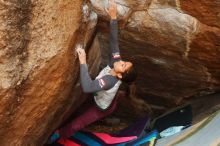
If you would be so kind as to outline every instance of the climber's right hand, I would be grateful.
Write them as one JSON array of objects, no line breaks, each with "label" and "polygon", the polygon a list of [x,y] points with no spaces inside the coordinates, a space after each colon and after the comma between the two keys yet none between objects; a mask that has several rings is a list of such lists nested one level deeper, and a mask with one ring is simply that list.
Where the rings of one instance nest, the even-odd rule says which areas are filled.
[{"label": "climber's right hand", "polygon": [[80,64],[86,64],[86,55],[85,51],[82,47],[81,45],[77,45],[76,50],[76,51],[78,55]]}]

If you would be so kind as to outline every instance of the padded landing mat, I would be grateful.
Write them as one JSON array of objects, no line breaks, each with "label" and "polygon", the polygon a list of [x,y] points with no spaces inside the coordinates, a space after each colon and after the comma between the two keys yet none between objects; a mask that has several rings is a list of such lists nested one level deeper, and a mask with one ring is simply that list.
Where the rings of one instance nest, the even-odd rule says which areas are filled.
[{"label": "padded landing mat", "polygon": [[151,121],[146,117],[139,120],[133,124],[124,129],[113,134],[102,133],[90,132],[86,132],[80,131],[75,134],[72,136],[67,140],[60,139],[54,144],[51,145],[54,146],[76,146],[80,145],[87,146],[119,146],[128,145],[130,144],[135,145],[135,143],[144,143],[153,139],[155,139],[157,132],[153,132],[146,134],[145,131],[145,127],[146,129],[149,125],[149,121]]},{"label": "padded landing mat", "polygon": [[127,143],[126,146],[153,146],[155,142],[155,140],[156,140],[158,136],[158,132],[155,130],[149,133],[144,134],[143,136],[139,137],[135,140]]},{"label": "padded landing mat", "polygon": [[154,143],[156,139],[158,134],[157,131],[153,131],[140,137],[132,136],[134,137],[111,137],[110,135],[101,133],[80,132],[78,132],[70,138],[67,140],[60,139],[55,143],[51,145],[54,146],[138,146],[142,145],[147,146],[152,146]]}]

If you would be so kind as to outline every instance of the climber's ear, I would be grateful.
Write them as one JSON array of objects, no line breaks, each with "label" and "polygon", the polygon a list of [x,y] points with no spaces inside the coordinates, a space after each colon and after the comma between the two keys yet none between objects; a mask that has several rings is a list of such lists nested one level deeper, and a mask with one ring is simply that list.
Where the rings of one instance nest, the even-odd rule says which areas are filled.
[{"label": "climber's ear", "polygon": [[122,74],[120,73],[118,73],[117,76],[119,79],[122,79]]}]

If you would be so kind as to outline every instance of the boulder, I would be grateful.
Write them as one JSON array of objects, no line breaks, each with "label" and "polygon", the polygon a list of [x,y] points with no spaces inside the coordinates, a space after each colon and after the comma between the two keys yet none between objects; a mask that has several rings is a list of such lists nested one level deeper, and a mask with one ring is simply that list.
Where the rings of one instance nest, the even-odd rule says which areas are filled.
[{"label": "boulder", "polygon": [[[76,0],[55,1],[31,0],[9,0],[0,2],[1,11],[0,16],[0,99],[0,145],[14,145],[18,146],[29,145],[43,145],[51,133],[77,109],[86,99],[81,91],[79,79],[79,63],[74,49],[77,44],[81,44],[86,49],[90,73],[93,78],[97,75],[99,69],[105,66],[108,61],[107,57],[109,52],[108,40],[109,26],[109,18],[105,10],[107,6],[107,0],[92,0],[88,1]],[[125,97],[121,101],[125,101],[131,110],[136,107],[135,112],[141,115],[156,110],[162,112],[172,107],[191,101],[198,102],[194,108],[197,114],[201,113],[219,103],[219,96],[206,96],[202,98],[201,96],[216,93],[220,90],[220,17],[219,13],[220,5],[218,1],[213,2],[193,0],[186,0],[182,1],[176,0],[115,0],[117,4],[119,24],[119,42],[122,56],[124,60],[132,60],[139,73],[135,88],[136,93],[131,95],[130,99]],[[205,104],[210,97],[209,105]],[[97,14],[99,18],[97,25]]]},{"label": "boulder", "polygon": [[[74,48],[77,43],[83,44],[88,51],[98,45],[94,35],[97,18],[96,14],[88,11],[88,6],[84,5],[81,0],[74,0],[56,1],[50,0],[46,1],[40,0],[11,0],[0,2],[1,13],[0,16],[0,36],[1,40],[0,45],[0,110],[0,146],[11,145],[22,146],[26,145],[35,146],[43,145],[54,129],[57,128],[66,117],[64,117],[74,111],[73,105],[80,105],[79,97],[81,90],[77,84],[79,76],[79,65]],[[97,64],[90,63],[93,73],[97,70],[96,68]],[[93,61],[99,55],[94,53],[89,58]],[[74,90],[74,94],[70,93]],[[95,47],[96,50],[99,48]]]},{"label": "boulder", "polygon": [[[139,75],[136,83],[137,85],[137,93],[153,104],[168,106],[173,106],[182,104],[184,99],[188,100],[191,97],[206,95],[219,91],[220,87],[220,56],[220,26],[219,28],[220,20],[219,14],[220,2],[212,2],[193,0],[178,1],[170,0],[153,0],[149,1],[141,0],[137,1],[127,0],[115,0],[117,4],[119,22],[120,26],[119,37],[122,56],[125,60],[132,60],[137,68]],[[98,25],[99,27],[99,36],[102,45],[102,49],[108,48],[108,24],[107,20],[109,19],[104,9],[106,6],[107,0],[91,0],[94,11],[97,13],[101,20]]]}]

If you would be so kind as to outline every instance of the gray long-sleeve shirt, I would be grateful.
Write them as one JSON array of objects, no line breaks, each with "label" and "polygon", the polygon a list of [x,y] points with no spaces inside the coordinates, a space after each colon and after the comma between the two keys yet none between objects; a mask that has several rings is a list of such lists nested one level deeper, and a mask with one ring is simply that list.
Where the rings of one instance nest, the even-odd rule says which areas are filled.
[{"label": "gray long-sleeve shirt", "polygon": [[[86,64],[81,64],[80,67],[80,77],[81,83],[83,90],[83,92],[88,93],[98,92],[98,91],[111,89],[117,83],[118,79],[115,77],[110,75],[106,75],[98,79],[92,80],[88,72],[88,68]],[[115,62],[121,60],[121,58],[118,43],[118,25],[117,20],[111,20],[110,23],[110,35],[109,39],[111,54],[112,54],[111,59],[110,67],[113,68],[114,61]]]}]

